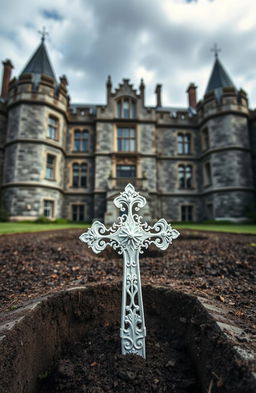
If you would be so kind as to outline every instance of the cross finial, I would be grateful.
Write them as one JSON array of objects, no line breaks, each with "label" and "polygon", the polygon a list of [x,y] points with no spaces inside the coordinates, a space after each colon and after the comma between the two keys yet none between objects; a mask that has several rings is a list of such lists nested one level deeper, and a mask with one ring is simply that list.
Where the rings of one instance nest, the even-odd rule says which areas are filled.
[{"label": "cross finial", "polygon": [[46,37],[50,35],[49,34],[46,30],[45,26],[43,26],[42,31],[39,31],[37,32],[41,35],[41,39],[43,43],[44,42]]},{"label": "cross finial", "polygon": [[212,49],[211,47],[211,51],[214,52],[215,57],[217,60],[218,56],[218,52],[222,51],[221,50],[221,49],[217,47],[219,46],[215,43],[213,47]]}]

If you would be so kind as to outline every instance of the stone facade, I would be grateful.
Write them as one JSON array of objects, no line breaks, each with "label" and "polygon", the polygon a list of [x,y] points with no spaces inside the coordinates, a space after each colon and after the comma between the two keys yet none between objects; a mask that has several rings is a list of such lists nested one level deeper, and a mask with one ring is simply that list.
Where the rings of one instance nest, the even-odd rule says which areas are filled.
[{"label": "stone facade", "polygon": [[24,74],[10,82],[8,95],[0,100],[0,178],[2,203],[12,220],[34,219],[44,215],[54,219],[62,217],[72,220],[91,221],[95,219],[105,220],[108,224],[113,222],[119,213],[111,203],[129,181],[149,200],[149,207],[142,213],[149,219],[155,220],[162,216],[171,221],[200,221],[208,219],[240,221],[246,219],[250,211],[255,210],[256,158],[256,114],[249,109],[246,94],[233,88],[223,88],[221,97],[213,92],[206,94],[203,99],[195,105],[195,85],[191,84],[188,90],[190,107],[185,108],[165,107],[161,106],[161,85],[156,86],[156,106],[147,107],[144,102],[145,88],[143,80],[136,91],[127,78],[113,91],[110,77],[107,82],[106,90],[107,96],[106,105],[82,105],[70,104],[67,88],[66,78],[61,78],[57,86],[52,77],[42,74],[35,85],[30,74]]}]

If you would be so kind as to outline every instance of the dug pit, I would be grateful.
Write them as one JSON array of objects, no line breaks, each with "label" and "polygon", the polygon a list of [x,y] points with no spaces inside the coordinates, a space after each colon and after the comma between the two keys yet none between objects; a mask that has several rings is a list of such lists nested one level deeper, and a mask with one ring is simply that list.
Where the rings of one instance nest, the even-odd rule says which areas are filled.
[{"label": "dug pit", "polygon": [[223,332],[205,306],[195,297],[165,288],[149,285],[143,288],[143,293],[146,315],[147,337],[146,341],[147,353],[147,361],[135,355],[120,356],[119,323],[121,285],[100,285],[76,288],[36,300],[19,309],[5,314],[0,329],[0,393],[70,393],[130,392],[219,393],[254,393],[256,388],[255,379],[246,362],[232,346]]}]

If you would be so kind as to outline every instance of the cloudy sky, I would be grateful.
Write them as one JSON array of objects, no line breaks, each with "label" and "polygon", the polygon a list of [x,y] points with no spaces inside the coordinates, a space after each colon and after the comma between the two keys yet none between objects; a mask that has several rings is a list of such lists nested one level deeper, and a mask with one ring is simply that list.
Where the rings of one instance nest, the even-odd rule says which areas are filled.
[{"label": "cloudy sky", "polygon": [[202,98],[213,66],[214,56],[210,50],[216,42],[221,48],[220,59],[237,87],[243,87],[248,93],[251,107],[256,108],[256,0],[108,0],[0,0],[0,37],[1,61],[9,57],[15,66],[14,75],[18,75],[41,41],[38,32],[44,25],[50,34],[46,43],[52,64],[57,76],[67,74],[72,102],[97,103],[105,103],[105,84],[108,74],[112,76],[113,84],[115,88],[123,78],[129,78],[136,88],[143,77],[146,85],[146,105],[155,105],[154,89],[157,83],[163,84],[163,106],[187,106],[187,99],[185,91],[190,82],[194,82],[198,87],[198,99]]}]

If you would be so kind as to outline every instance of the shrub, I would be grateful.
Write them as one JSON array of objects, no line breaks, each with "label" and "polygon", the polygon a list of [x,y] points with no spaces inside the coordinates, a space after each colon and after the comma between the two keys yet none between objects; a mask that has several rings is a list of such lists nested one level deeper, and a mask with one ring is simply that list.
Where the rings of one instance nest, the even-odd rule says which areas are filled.
[{"label": "shrub", "polygon": [[52,222],[55,224],[68,224],[69,222],[70,221],[64,218],[58,218]]},{"label": "shrub", "polygon": [[42,216],[40,217],[34,221],[36,222],[34,223],[42,224],[46,224],[46,223],[48,224],[53,222],[48,218],[43,216]]}]

